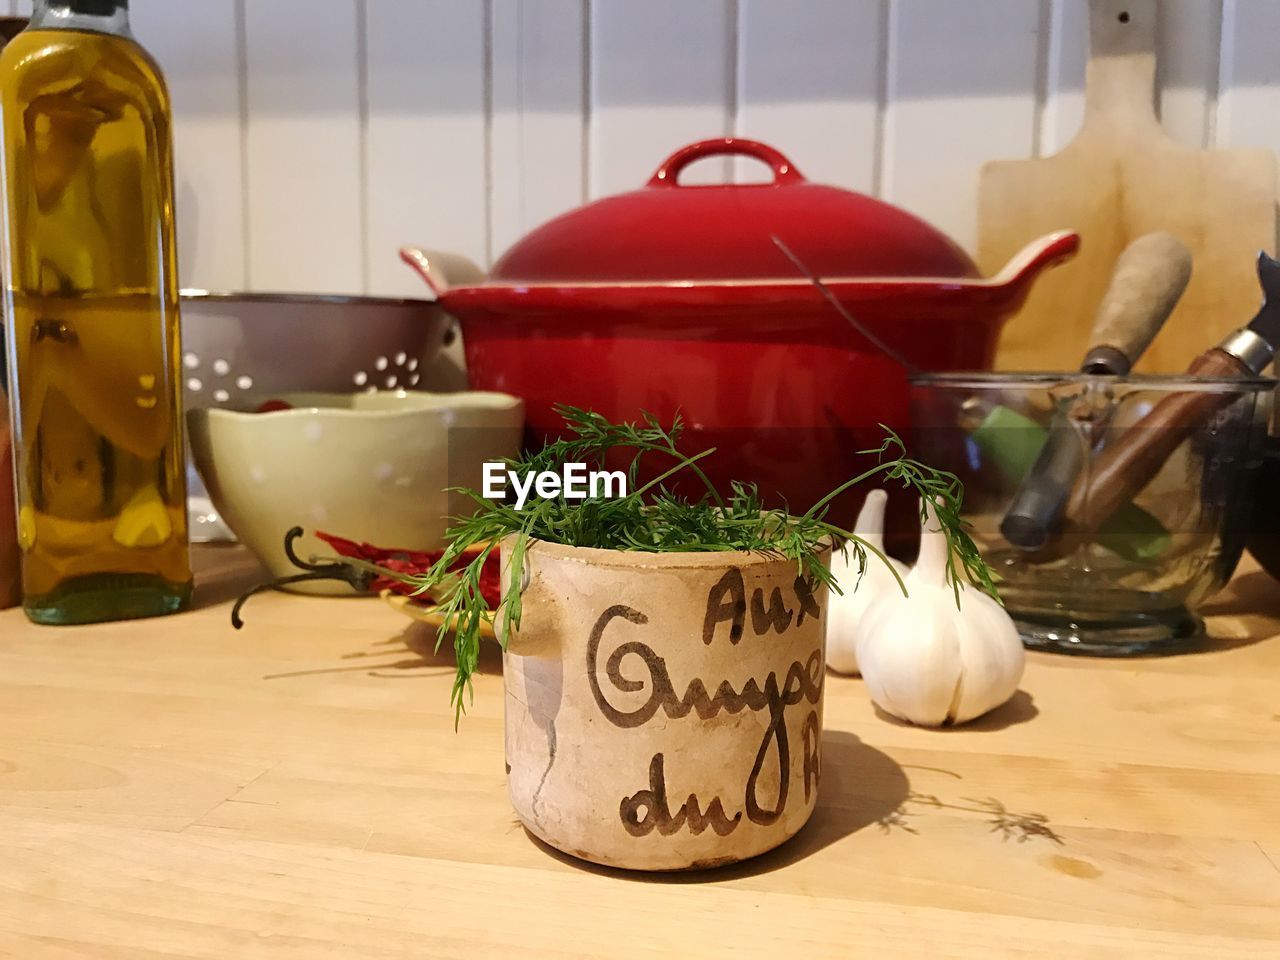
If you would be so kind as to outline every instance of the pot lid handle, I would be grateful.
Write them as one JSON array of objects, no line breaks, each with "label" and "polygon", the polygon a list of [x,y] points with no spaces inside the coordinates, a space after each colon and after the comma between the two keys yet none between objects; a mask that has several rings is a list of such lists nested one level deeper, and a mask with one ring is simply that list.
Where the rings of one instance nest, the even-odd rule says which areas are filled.
[{"label": "pot lid handle", "polygon": [[649,187],[678,187],[678,177],[686,166],[705,157],[720,155],[734,155],[749,156],[762,162],[771,168],[774,174],[773,185],[787,185],[807,182],[805,178],[784,154],[774,148],[761,142],[742,138],[725,137],[699,141],[679,149],[663,162],[648,182]]}]

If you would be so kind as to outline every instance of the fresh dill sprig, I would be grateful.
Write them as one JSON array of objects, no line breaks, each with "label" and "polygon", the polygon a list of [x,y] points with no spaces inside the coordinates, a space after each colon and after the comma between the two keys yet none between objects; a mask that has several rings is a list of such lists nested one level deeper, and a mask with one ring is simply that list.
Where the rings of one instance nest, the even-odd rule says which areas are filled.
[{"label": "fresh dill sprig", "polygon": [[[880,473],[884,482],[900,481],[904,488],[914,490],[919,499],[921,522],[925,521],[927,514],[926,505],[931,502],[950,547],[946,569],[946,582],[952,585],[958,606],[965,581],[972,584],[995,599],[1000,600],[994,574],[968,532],[968,526],[961,516],[964,490],[962,482],[954,473],[933,468],[907,457],[905,445],[897,434],[884,424],[879,424],[886,436],[880,447],[858,451],[859,455],[877,456],[878,465],[839,486],[812,507],[806,516],[821,512],[831,501],[850,488]],[[845,534],[833,529],[833,533]]]},{"label": "fresh dill sprig", "polygon": [[[452,631],[457,668],[452,694],[456,724],[473,696],[472,679],[478,667],[483,624],[494,625],[504,649],[510,632],[519,628],[525,551],[536,539],[573,546],[632,551],[671,552],[749,551],[793,560],[801,577],[840,591],[825,559],[826,547],[853,552],[861,577],[870,553],[888,566],[885,556],[854,533],[825,520],[830,503],[847,489],[878,476],[885,483],[899,482],[920,497],[923,517],[925,501],[932,503],[951,548],[946,574],[957,594],[967,582],[998,599],[993,574],[970,537],[960,516],[963,489],[958,477],[907,458],[902,440],[889,429],[881,447],[858,452],[878,459],[875,465],[831,492],[801,516],[763,506],[755,486],[734,483],[726,501],[698,464],[715,449],[688,456],[677,448],[683,425],[678,415],[668,428],[646,413],[639,422],[612,423],[597,413],[562,404],[556,408],[566,423],[566,435],[527,457],[507,461],[507,468],[521,478],[580,462],[601,466],[616,451],[631,451],[626,497],[534,499],[522,511],[464,488],[458,490],[477,505],[473,515],[454,518],[444,555],[423,575],[404,575],[380,571],[441,599],[437,649]],[[497,609],[491,609],[481,590],[481,575],[489,555],[508,537],[513,538],[508,574]],[[682,472],[694,476],[703,490],[695,500],[671,493],[663,484]],[[655,456],[671,462],[654,480],[638,485],[641,460]],[[478,551],[460,571],[450,569],[471,550]]]}]

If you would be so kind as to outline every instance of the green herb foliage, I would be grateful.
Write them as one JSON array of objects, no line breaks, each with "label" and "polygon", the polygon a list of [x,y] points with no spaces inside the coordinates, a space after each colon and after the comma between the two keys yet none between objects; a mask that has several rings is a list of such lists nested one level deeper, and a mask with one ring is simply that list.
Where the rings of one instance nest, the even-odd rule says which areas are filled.
[{"label": "green herb foliage", "polygon": [[[451,698],[459,719],[472,695],[471,680],[478,667],[483,624],[495,625],[505,648],[508,630],[519,628],[524,555],[531,541],[540,540],[581,547],[650,552],[751,551],[794,560],[801,576],[839,591],[823,555],[833,540],[839,549],[853,552],[860,578],[870,553],[887,563],[874,547],[826,520],[829,504],[844,491],[873,477],[914,490],[921,500],[932,502],[952,549],[946,574],[957,595],[967,581],[996,598],[994,578],[960,519],[963,488],[957,477],[907,458],[901,440],[890,429],[881,447],[859,453],[877,458],[875,465],[838,487],[801,516],[762,506],[756,487],[735,482],[726,500],[712,485],[698,463],[715,449],[688,456],[677,448],[683,426],[679,416],[668,428],[646,413],[640,422],[614,424],[597,413],[560,405],[568,433],[536,453],[506,464],[517,475],[559,470],[565,463],[585,463],[602,469],[606,455],[615,450],[631,451],[626,497],[532,500],[520,511],[465,488],[459,491],[476,502],[474,515],[455,519],[443,556],[424,575],[400,577],[421,592],[432,590],[441,600],[442,623],[436,647],[453,631],[457,670]],[[509,535],[514,537],[499,609],[491,610],[480,589],[481,571],[490,552]],[[696,500],[669,493],[663,484],[681,472],[695,477],[705,490]],[[648,483],[638,484],[641,461],[652,456],[670,461],[669,467]],[[448,571],[463,554],[476,547],[480,550],[462,571]]]}]

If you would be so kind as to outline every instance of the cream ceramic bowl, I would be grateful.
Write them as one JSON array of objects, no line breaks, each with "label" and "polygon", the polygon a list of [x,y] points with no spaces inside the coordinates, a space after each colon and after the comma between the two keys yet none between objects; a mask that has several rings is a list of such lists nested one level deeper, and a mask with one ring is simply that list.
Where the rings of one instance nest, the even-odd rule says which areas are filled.
[{"label": "cream ceramic bowl", "polygon": [[[473,506],[466,497],[446,492],[451,487],[481,488],[483,462],[514,456],[519,451],[524,419],[523,401],[505,394],[484,392],[440,394],[401,391],[358,394],[284,394],[278,397],[293,409],[262,413],[200,408],[187,414],[194,459],[214,504],[234,532],[276,578],[298,573],[282,549],[287,530],[299,525],[308,532],[297,544],[298,556],[332,555],[332,549],[311,535],[316,530],[385,547],[425,550],[442,548],[449,517],[467,512]],[[297,585],[300,592],[350,595],[351,588],[337,581]]]}]

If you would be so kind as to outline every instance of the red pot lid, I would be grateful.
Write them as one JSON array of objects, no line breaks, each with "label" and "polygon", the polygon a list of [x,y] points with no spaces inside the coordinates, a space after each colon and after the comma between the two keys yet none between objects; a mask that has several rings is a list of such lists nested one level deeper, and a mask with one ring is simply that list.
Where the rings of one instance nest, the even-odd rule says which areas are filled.
[{"label": "red pot lid", "polygon": [[[494,266],[488,280],[499,284],[795,278],[797,271],[771,239],[777,235],[812,274],[827,278],[860,277],[916,277],[977,278],[978,270],[966,253],[936,228],[898,208],[857,192],[808,182],[787,158],[770,146],[747,139],[723,138],[690,144],[669,157],[642,189],[592,202],[542,225],[517,242]],[[712,155],[744,155],[759,159],[774,170],[771,183],[682,186],[677,180],[682,169],[695,160]]]}]

